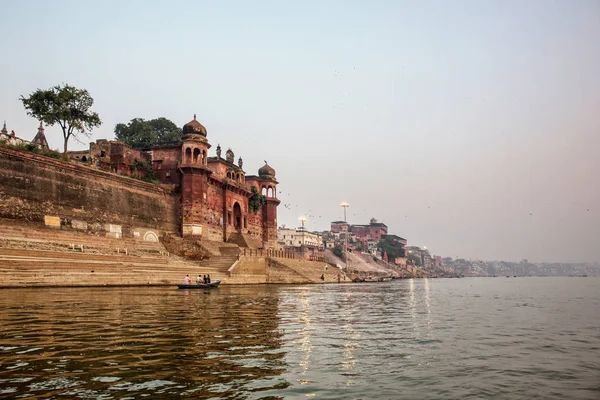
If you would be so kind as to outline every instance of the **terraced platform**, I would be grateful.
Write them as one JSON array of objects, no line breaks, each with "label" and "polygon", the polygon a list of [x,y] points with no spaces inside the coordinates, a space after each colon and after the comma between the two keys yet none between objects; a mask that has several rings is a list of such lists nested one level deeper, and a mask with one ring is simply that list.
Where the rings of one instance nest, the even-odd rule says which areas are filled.
[{"label": "terraced platform", "polygon": [[1,219],[0,224],[0,287],[45,286],[138,285],[174,285],[182,281],[187,273],[192,277],[201,274],[210,274],[213,280],[218,279],[227,280],[227,270],[234,261],[232,256],[218,257],[202,262],[191,261],[168,253],[160,242],[145,242],[133,239],[117,239],[49,228],[37,224]]}]

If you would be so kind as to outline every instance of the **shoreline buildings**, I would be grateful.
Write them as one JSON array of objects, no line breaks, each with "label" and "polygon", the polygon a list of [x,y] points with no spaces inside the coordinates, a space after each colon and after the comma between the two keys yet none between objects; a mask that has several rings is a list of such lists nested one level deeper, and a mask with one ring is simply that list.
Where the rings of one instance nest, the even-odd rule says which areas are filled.
[{"label": "shoreline buildings", "polygon": [[207,130],[194,116],[193,120],[184,125],[179,142],[159,145],[145,149],[135,149],[119,141],[101,140],[90,143],[89,151],[73,151],[68,153],[71,159],[115,173],[140,178],[150,178],[172,187],[180,193],[180,232],[183,237],[196,237],[214,241],[231,242],[253,248],[277,249],[277,207],[280,202],[277,198],[277,182],[275,170],[266,162],[258,171],[258,175],[246,175],[241,156],[236,162],[234,152],[228,148],[223,159],[221,146],[217,145],[214,157],[209,155],[209,150],[212,146],[207,139]]}]

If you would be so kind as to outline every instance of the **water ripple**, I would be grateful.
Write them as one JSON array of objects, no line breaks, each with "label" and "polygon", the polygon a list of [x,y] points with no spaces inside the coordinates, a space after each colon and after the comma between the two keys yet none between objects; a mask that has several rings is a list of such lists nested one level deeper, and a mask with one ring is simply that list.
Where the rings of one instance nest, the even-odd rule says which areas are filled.
[{"label": "water ripple", "polygon": [[103,289],[28,289],[4,290],[0,302],[0,398],[43,398],[68,396],[85,399],[194,397],[202,399],[319,398],[408,398],[557,398],[600,399],[600,324],[597,317],[600,296],[599,279],[526,279],[516,288],[511,281],[491,279],[417,280],[372,284],[224,287],[211,292],[180,291],[169,288]]}]

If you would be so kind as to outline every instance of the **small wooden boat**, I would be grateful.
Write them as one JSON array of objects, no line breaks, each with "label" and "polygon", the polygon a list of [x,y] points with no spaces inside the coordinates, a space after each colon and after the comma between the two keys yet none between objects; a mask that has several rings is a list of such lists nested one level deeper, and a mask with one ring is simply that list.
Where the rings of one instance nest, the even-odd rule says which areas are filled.
[{"label": "small wooden boat", "polygon": [[177,284],[178,288],[181,289],[199,289],[212,288],[216,288],[220,284],[221,280],[217,280],[215,281],[210,283],[204,284]]}]

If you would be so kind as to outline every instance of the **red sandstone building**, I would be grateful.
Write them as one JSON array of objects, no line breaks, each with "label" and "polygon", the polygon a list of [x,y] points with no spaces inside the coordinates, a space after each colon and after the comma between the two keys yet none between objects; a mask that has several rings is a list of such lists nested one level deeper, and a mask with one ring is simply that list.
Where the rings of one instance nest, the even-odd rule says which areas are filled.
[{"label": "red sandstone building", "polygon": [[375,218],[372,218],[369,225],[351,225],[344,221],[335,221],[331,223],[331,232],[338,233],[348,231],[359,241],[363,244],[364,248],[368,248],[369,241],[377,243],[381,240],[382,236],[388,235],[388,228],[386,224],[378,222]]},{"label": "red sandstone building", "polygon": [[[207,129],[198,122],[194,114],[194,119],[183,126],[181,141],[144,150],[134,149],[118,141],[99,140],[90,144],[90,152],[70,152],[71,158],[94,165],[102,169],[121,174],[141,178],[152,176],[163,184],[172,185],[180,194],[180,228],[182,236],[189,236],[218,241],[229,241],[257,248],[277,248],[277,207],[280,202],[277,198],[275,170],[266,163],[258,171],[258,175],[246,175],[241,157],[235,164],[234,152],[230,148],[222,159],[220,145],[216,149],[216,156],[210,158],[209,151],[211,144],[207,141]],[[255,186],[257,192],[266,196],[264,203],[256,205],[255,209],[251,209],[251,200],[255,194],[251,188]]]}]

